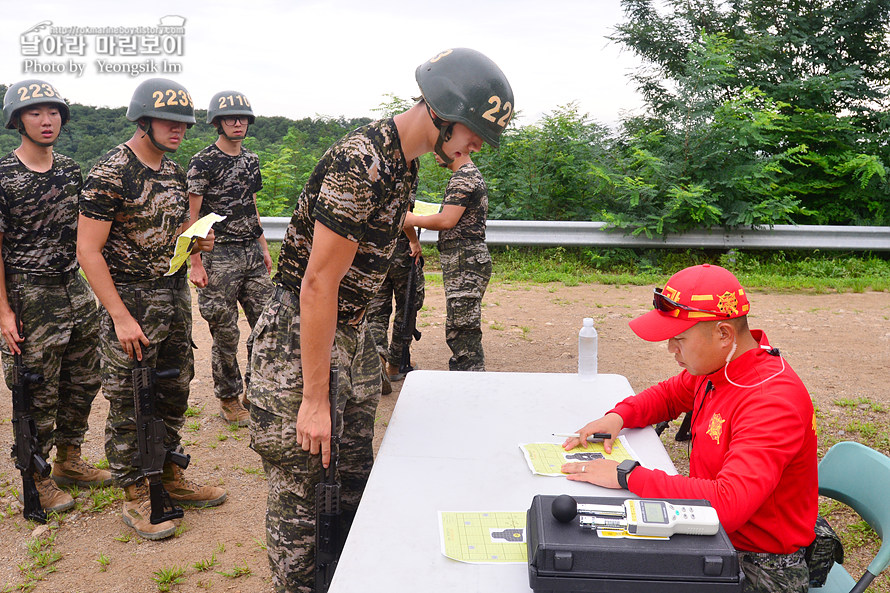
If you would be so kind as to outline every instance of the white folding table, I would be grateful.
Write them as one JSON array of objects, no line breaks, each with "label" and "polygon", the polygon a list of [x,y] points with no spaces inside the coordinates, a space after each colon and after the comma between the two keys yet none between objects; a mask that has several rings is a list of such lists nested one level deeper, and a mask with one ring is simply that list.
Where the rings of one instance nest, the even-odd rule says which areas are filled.
[{"label": "white folding table", "polygon": [[[572,432],[604,414],[617,402],[633,393],[629,382],[621,375],[601,375],[587,381],[574,374],[524,373],[478,373],[417,370],[407,375],[329,591],[333,593],[416,592],[500,593],[529,591],[527,567],[518,564],[498,565],[465,564],[445,557],[440,551],[437,511],[527,511],[535,494],[562,494],[626,497],[627,491],[606,489],[557,477],[536,476],[529,471],[518,444],[563,441],[551,433]],[[644,466],[677,473],[653,428],[622,431]]]}]

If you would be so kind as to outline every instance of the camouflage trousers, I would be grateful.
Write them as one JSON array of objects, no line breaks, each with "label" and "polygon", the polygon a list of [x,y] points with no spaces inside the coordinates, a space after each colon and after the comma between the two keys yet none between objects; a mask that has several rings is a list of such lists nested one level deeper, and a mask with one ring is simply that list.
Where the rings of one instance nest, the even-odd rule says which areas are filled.
[{"label": "camouflage trousers", "polygon": [[[33,372],[43,374],[43,383],[30,385],[31,409],[37,432],[37,440],[43,457],[47,459],[53,445],[81,445],[88,428],[88,418],[92,404],[100,386],[99,357],[96,347],[96,336],[99,325],[95,298],[87,282],[79,272],[73,272],[64,284],[52,285],[38,285],[25,280],[7,282],[7,292],[12,306],[12,292],[17,289],[22,301],[21,319],[25,341],[20,343],[23,364]],[[13,356],[5,341],[1,339],[2,343],[2,364],[7,386],[11,389]]]},{"label": "camouflage trousers", "polygon": [[[189,384],[194,374],[194,358],[192,347],[191,305],[190,292],[183,277],[176,288],[158,288],[150,283],[118,284],[116,288],[126,307],[139,322],[150,344],[142,347],[143,364],[158,371],[175,368],[180,370],[179,377],[160,379],[156,382],[155,414],[164,422],[166,430],[164,445],[167,450],[180,450],[180,434],[188,404]],[[110,404],[105,433],[105,450],[115,484],[124,487],[140,479],[140,469],[134,465],[137,441],[132,373],[136,363],[126,355],[117,337],[112,319],[104,307],[100,307],[100,351],[103,392]],[[138,289],[141,293],[142,319],[137,318],[136,295]]]},{"label": "camouflage trousers", "polygon": [[453,353],[449,361],[449,369],[455,371],[485,371],[484,354],[482,345],[481,310],[482,299],[490,279],[492,267],[490,255],[485,242],[469,242],[440,250],[440,256],[446,300],[446,342]]},{"label": "camouflage trousers", "polygon": [[745,575],[744,593],[806,593],[809,589],[809,574],[804,555],[804,549],[788,554],[778,554],[758,553],[738,551],[740,567]]},{"label": "camouflage trousers", "polygon": [[[252,330],[272,291],[273,285],[264,263],[262,251],[257,240],[246,242],[215,244],[213,251],[202,254],[202,262],[208,276],[207,287],[197,289],[200,315],[207,321],[212,338],[211,365],[215,396],[220,399],[239,398],[243,391],[242,377],[237,358],[240,333],[238,326],[238,308],[239,302]],[[253,343],[249,336],[247,342],[247,354],[249,361]],[[250,373],[249,364],[244,379],[249,385]]]},{"label": "camouflage trousers", "polygon": [[[383,283],[367,307],[366,319],[379,354],[385,357],[388,363],[395,366],[399,366],[402,350],[405,312],[407,305],[407,288],[412,269],[409,258],[406,262],[393,262]],[[425,281],[422,267],[417,266],[415,274],[415,310],[419,310],[423,304],[425,296]],[[387,345],[387,334],[390,316],[393,312],[393,299],[395,299],[395,314],[393,318],[391,337]]]},{"label": "camouflage trousers", "polygon": [[[302,397],[302,382],[300,355],[300,318],[296,295],[282,288],[276,288],[254,330],[255,343],[251,361],[253,376],[249,386],[251,446],[262,458],[269,485],[266,520],[268,554],[276,593],[309,592],[314,590],[315,544],[315,486],[323,479],[320,455],[310,455],[296,443],[296,417]],[[341,549],[347,535],[367,481],[373,461],[372,445],[375,415],[381,392],[380,379],[380,363],[373,340],[364,322],[356,327],[338,323],[331,362],[339,365],[338,405],[340,420],[336,429],[341,436],[340,454],[337,471],[341,485]]]}]

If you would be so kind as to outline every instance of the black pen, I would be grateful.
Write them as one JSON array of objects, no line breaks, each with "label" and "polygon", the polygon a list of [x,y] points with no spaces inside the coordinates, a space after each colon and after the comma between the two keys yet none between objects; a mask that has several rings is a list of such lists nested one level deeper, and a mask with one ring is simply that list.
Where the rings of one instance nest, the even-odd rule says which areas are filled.
[{"label": "black pen", "polygon": [[[595,433],[587,437],[587,441],[590,442],[597,440],[611,439],[612,435],[609,433]],[[581,436],[577,433],[553,433],[552,432],[553,436],[569,438],[570,437],[578,438]]]}]

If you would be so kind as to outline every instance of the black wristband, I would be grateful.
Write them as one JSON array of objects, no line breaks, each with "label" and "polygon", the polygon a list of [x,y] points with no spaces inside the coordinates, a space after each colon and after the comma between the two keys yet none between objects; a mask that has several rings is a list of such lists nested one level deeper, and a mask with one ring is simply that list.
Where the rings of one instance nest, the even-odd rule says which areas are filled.
[{"label": "black wristband", "polygon": [[630,473],[637,467],[640,466],[640,462],[635,460],[628,459],[621,462],[617,468],[617,480],[621,488],[629,490],[628,483],[627,481]]}]

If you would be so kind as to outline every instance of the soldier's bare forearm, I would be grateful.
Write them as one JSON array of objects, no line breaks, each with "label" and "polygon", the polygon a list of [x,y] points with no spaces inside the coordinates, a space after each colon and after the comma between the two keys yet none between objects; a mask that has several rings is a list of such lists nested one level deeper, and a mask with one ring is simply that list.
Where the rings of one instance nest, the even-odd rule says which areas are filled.
[{"label": "soldier's bare forearm", "polygon": [[316,289],[313,284],[304,282],[300,297],[300,340],[304,387],[304,398],[316,403],[326,400],[328,395],[330,361],[331,349],[333,345],[337,319],[337,291],[329,289]]}]

